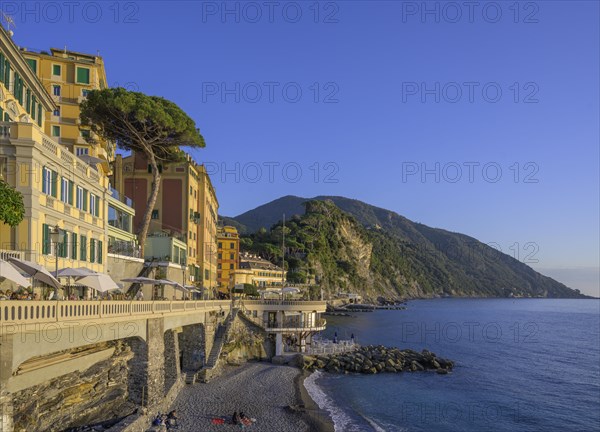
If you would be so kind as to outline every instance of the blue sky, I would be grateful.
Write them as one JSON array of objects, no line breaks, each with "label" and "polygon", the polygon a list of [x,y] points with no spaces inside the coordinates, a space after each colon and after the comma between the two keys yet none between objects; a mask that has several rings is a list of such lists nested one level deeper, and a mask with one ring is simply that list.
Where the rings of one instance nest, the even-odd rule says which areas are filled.
[{"label": "blue sky", "polygon": [[575,288],[598,293],[599,234],[599,6],[595,1],[481,2],[471,10],[461,2],[428,2],[424,11],[422,2],[227,2],[81,2],[71,8],[57,2],[0,2],[1,9],[14,17],[16,44],[37,50],[58,46],[104,56],[109,83],[173,99],[193,117],[207,140],[207,148],[192,152],[198,161],[206,163],[218,193],[221,214],[236,215],[288,193],[308,197],[324,194],[343,195],[396,211],[412,220],[470,235],[487,242]]}]

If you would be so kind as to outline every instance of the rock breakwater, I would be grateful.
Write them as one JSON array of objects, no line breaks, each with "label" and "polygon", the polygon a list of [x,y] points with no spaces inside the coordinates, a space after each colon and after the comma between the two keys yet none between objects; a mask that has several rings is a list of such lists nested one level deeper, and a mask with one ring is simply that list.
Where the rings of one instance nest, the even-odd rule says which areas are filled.
[{"label": "rock breakwater", "polygon": [[345,353],[313,356],[300,354],[296,360],[297,366],[308,371],[321,370],[333,373],[363,373],[367,374],[388,373],[411,372],[431,370],[441,374],[446,374],[453,370],[454,362],[450,360],[438,357],[433,353],[425,349],[420,352],[409,349],[402,350],[398,348],[371,345],[358,348],[356,350]]}]

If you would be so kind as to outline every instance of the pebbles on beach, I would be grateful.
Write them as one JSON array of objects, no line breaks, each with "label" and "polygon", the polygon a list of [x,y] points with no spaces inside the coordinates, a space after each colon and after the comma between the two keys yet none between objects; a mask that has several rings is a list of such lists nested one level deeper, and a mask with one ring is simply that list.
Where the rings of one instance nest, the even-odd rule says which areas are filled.
[{"label": "pebbles on beach", "polygon": [[[296,367],[278,366],[267,363],[249,363],[241,367],[228,367],[223,375],[208,383],[197,384],[183,388],[171,408],[177,410],[179,421],[179,431],[218,431],[223,432],[240,430],[240,426],[232,425],[231,420],[234,411],[243,411],[245,415],[257,421],[247,428],[258,432],[308,432],[310,428],[300,415],[291,412],[286,408],[297,403],[294,379],[300,372]],[[212,424],[211,420],[218,417],[226,419],[226,423],[221,425]]]}]

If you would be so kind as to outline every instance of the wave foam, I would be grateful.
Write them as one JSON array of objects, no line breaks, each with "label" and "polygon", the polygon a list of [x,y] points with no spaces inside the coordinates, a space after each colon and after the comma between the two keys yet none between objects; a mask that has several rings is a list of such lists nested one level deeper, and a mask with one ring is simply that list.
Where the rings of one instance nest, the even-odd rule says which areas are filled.
[{"label": "wave foam", "polygon": [[321,388],[317,385],[316,381],[324,375],[321,371],[316,371],[304,380],[304,386],[312,399],[321,409],[328,412],[333,421],[335,431],[348,432],[362,432],[362,429],[358,425],[354,424],[350,416],[343,411],[334,401],[332,398],[325,394]]}]

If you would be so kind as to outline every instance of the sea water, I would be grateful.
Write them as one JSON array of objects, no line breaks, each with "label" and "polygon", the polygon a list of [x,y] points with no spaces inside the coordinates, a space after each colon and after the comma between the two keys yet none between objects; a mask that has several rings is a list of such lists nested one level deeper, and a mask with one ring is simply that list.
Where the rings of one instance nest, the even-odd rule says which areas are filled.
[{"label": "sea water", "polygon": [[360,345],[379,344],[417,350],[427,349],[442,357],[456,361],[452,374],[442,375],[431,372],[380,373],[376,375],[315,373],[305,381],[308,392],[323,410],[327,410],[334,420],[336,431],[474,431],[600,431],[600,300],[515,299],[437,299],[411,301],[405,311],[382,310],[369,313],[357,313],[352,317],[329,317],[325,336],[347,338],[353,334]]}]

